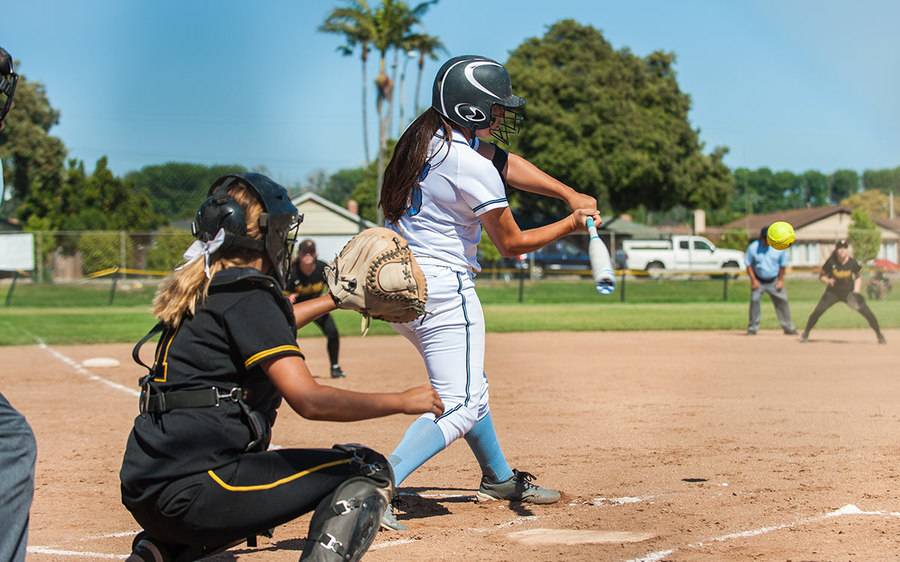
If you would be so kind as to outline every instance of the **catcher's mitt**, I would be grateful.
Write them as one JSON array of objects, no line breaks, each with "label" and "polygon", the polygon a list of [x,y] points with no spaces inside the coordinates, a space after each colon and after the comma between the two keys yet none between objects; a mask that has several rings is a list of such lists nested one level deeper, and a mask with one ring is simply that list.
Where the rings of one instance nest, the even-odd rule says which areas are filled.
[{"label": "catcher's mitt", "polygon": [[362,313],[365,318],[372,317],[390,322],[402,323],[411,321],[424,313],[427,296],[426,280],[407,243],[399,234],[386,228],[377,227],[368,229],[358,234],[347,243],[333,262],[325,267],[325,276],[332,296],[339,308],[351,309]]}]

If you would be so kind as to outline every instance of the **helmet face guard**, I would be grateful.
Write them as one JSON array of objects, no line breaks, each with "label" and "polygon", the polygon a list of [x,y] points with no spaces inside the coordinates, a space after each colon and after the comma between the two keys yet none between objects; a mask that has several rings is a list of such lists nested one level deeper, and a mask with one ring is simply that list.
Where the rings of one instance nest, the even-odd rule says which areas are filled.
[{"label": "helmet face guard", "polygon": [[[272,275],[284,289],[287,285],[287,277],[298,230],[303,217],[290,200],[286,189],[266,176],[256,173],[224,175],[212,183],[207,200],[200,207],[192,225],[193,235],[203,241],[212,240],[221,228],[225,233],[225,240],[220,249],[242,248],[266,254],[274,269]],[[243,208],[228,193],[228,189],[236,183],[241,183],[249,187],[264,208],[258,221],[263,237],[260,241],[246,236],[246,218]]]},{"label": "helmet face guard", "polygon": [[[509,134],[517,132],[524,115],[525,100],[513,94],[510,79],[506,70],[500,63],[485,57],[469,55],[449,59],[438,71],[433,85],[432,108],[454,123],[466,129],[474,131],[490,128],[493,137],[501,142],[508,143]],[[502,116],[494,116],[495,106],[503,109]]]},{"label": "helmet face guard", "polygon": [[10,54],[0,46],[0,125],[11,108],[17,83],[18,77],[14,70],[13,60]]}]

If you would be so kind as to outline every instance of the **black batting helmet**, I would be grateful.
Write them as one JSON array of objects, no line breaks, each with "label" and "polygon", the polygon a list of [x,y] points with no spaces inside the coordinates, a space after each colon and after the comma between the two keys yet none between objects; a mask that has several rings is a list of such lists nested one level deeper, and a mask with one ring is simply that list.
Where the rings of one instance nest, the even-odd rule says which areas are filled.
[{"label": "black batting helmet", "polygon": [[491,131],[493,136],[502,142],[508,142],[508,134],[517,132],[522,110],[526,100],[513,94],[509,74],[501,64],[487,57],[472,55],[465,55],[452,58],[444,63],[437,73],[433,87],[432,107],[442,115],[454,123],[469,130],[477,130],[491,127],[493,117],[492,112],[494,106],[499,106],[505,109],[503,121]]}]

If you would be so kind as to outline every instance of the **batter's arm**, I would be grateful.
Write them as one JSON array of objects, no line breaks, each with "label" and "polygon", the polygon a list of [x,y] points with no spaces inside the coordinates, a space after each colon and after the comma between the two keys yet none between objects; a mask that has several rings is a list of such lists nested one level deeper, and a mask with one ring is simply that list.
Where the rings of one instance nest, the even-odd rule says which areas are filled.
[{"label": "batter's arm", "polygon": [[480,216],[481,222],[494,244],[504,257],[512,257],[537,250],[545,245],[566,235],[579,230],[585,230],[586,219],[590,217],[599,222],[599,215],[595,209],[578,209],[567,217],[551,224],[528,230],[521,230],[515,220],[508,206],[488,211]]},{"label": "batter's arm", "polygon": [[[579,192],[548,174],[524,158],[509,151],[505,166],[499,171],[508,185],[516,189],[547,197],[555,198],[566,202],[571,210],[582,209],[597,209],[597,202],[595,198]],[[503,150],[490,143],[479,143],[478,152],[484,157],[493,161],[496,151]]]}]

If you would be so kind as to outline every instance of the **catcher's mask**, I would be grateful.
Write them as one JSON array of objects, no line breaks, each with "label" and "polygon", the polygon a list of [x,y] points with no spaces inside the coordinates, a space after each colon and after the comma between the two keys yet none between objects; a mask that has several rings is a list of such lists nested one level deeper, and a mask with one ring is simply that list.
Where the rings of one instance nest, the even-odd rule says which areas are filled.
[{"label": "catcher's mask", "polygon": [[6,50],[0,47],[0,125],[11,108],[18,79],[18,75],[14,72],[14,66],[12,57]]},{"label": "catcher's mask", "polygon": [[[525,98],[513,95],[510,78],[505,68],[499,63],[486,57],[471,55],[466,55],[448,59],[437,72],[433,86],[432,107],[455,124],[473,131],[492,127],[491,135],[504,144],[508,144],[509,134],[517,132],[524,115]],[[495,106],[503,109],[503,117],[495,117],[493,111]]]},{"label": "catcher's mask", "polygon": [[[213,240],[220,230],[224,231],[224,241],[218,251],[236,247],[260,252],[268,257],[273,267],[273,276],[282,288],[286,287],[292,251],[299,226],[303,218],[291,201],[285,188],[264,175],[255,173],[225,175],[215,180],[210,188],[208,197],[199,208],[192,224],[192,233],[199,240],[206,242]],[[228,189],[236,183],[240,183],[249,187],[264,208],[258,222],[263,239],[254,239],[247,236],[245,211],[237,201],[228,194]]]}]

